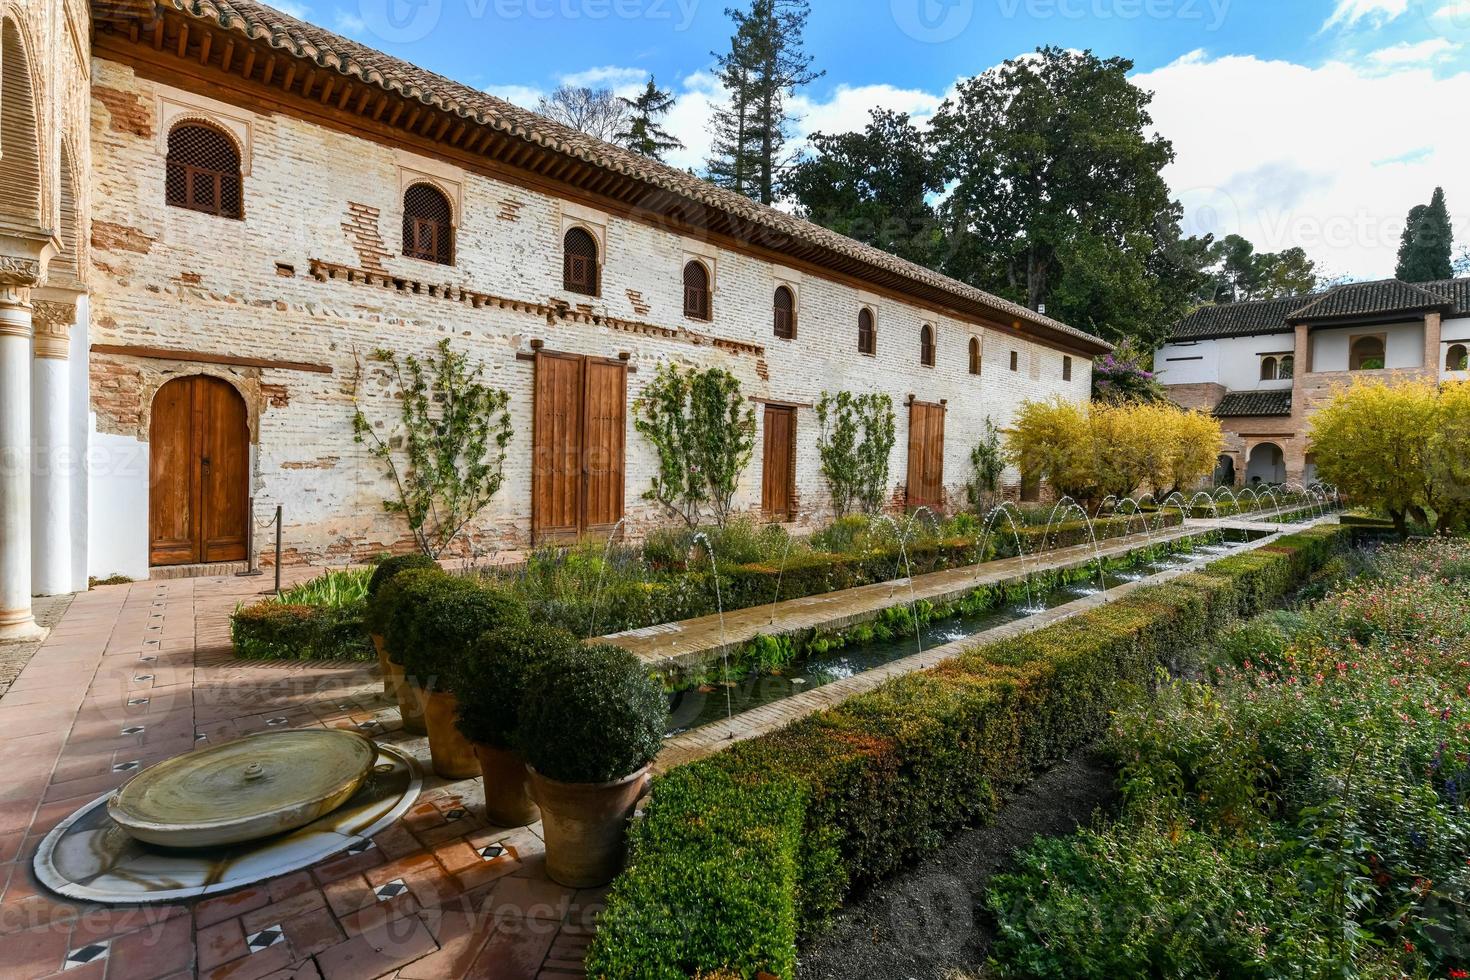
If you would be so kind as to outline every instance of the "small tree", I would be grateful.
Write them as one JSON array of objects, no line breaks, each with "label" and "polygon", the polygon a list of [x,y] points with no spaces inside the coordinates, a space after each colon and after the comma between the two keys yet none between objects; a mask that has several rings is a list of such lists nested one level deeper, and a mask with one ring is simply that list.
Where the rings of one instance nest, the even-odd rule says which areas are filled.
[{"label": "small tree", "polygon": [[662,161],[664,154],[670,151],[684,149],[684,144],[664,129],[660,123],[661,119],[671,111],[675,103],[675,97],[669,92],[658,88],[653,77],[649,77],[644,91],[635,99],[620,98],[629,114],[629,119],[623,131],[618,134],[618,141],[629,149],[648,157]]},{"label": "small tree", "polygon": [[1091,426],[1087,406],[1064,400],[1059,396],[1048,402],[1025,402],[1018,413],[1012,428],[1006,435],[1005,444],[1008,457],[1023,472],[1032,478],[1049,482],[1058,493],[1082,500],[1094,495],[1096,482]]},{"label": "small tree", "polygon": [[824,391],[816,407],[820,429],[818,448],[823,476],[828,484],[835,513],[843,517],[856,507],[866,513],[880,513],[888,496],[889,461],[896,438],[896,419],[891,396],[878,393],[853,394],[842,390],[834,395]]},{"label": "small tree", "polygon": [[744,397],[738,380],[728,372],[717,368],[683,371],[673,364],[661,364],[655,377],[634,404],[635,427],[655,447],[660,467],[645,498],[657,503],[692,527],[697,527],[706,508],[710,509],[716,522],[723,527],[730,518],[740,477],[753,456],[755,437],[755,416]]},{"label": "small tree", "polygon": [[352,385],[354,440],[386,465],[386,475],[393,480],[397,496],[383,501],[386,512],[403,515],[422,552],[436,560],[497,493],[503,482],[503,465],[513,430],[507,409],[509,394],[482,384],[483,362],[471,369],[467,356],[454,352],[446,338],[423,360],[411,354],[400,359],[393,351],[378,349],[371,360],[386,365],[397,388],[395,395],[400,404],[401,426],[384,437],[366,416],[361,403],[361,362]]},{"label": "small tree", "polygon": [[1426,464],[1432,459],[1431,445],[1437,413],[1437,391],[1433,382],[1403,383],[1391,386],[1377,380],[1338,390],[1331,401],[1313,416],[1309,440],[1320,477],[1359,502],[1386,512],[1401,536],[1407,536],[1407,519],[1411,510],[1427,503]]},{"label": "small tree", "polygon": [[1223,434],[1219,421],[1210,414],[1199,411],[1184,411],[1177,415],[1173,433],[1171,476],[1172,484],[1170,491],[1185,491],[1198,486],[1215,470],[1223,444]]},{"label": "small tree", "polygon": [[980,513],[989,508],[998,494],[1005,465],[1000,434],[988,416],[984,421],[983,435],[970,454],[970,479],[966,485],[967,498],[972,511]]},{"label": "small tree", "polygon": [[1464,528],[1470,519],[1470,382],[1447,382],[1438,392],[1437,419],[1430,434],[1427,458],[1427,502],[1438,516],[1437,531],[1441,534]]}]

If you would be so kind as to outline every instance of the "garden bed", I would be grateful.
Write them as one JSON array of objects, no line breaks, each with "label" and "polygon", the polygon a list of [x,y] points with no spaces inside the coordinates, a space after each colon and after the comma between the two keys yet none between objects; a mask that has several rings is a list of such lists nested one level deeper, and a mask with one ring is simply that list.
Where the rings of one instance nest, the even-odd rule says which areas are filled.
[{"label": "garden bed", "polygon": [[250,660],[368,661],[376,658],[364,624],[370,570],[354,571],[331,571],[262,602],[237,608],[231,618],[231,637],[237,658]]},{"label": "garden bed", "polygon": [[744,977],[760,972],[792,977],[797,934],[822,922],[851,890],[872,883],[935,848],[947,832],[991,815],[1008,792],[1098,735],[1128,692],[1151,682],[1157,671],[1237,616],[1260,611],[1293,588],[1343,546],[1346,531],[1323,526],[1285,537],[1253,552],[1227,558],[1166,584],[1141,588],[1111,604],[1023,636],[975,649],[933,670],[912,674],[777,732],[738,745],[712,758],[672,770],[656,782],[646,816],[633,830],[630,865],[615,885],[587,964],[589,975],[673,979],[727,968]]}]

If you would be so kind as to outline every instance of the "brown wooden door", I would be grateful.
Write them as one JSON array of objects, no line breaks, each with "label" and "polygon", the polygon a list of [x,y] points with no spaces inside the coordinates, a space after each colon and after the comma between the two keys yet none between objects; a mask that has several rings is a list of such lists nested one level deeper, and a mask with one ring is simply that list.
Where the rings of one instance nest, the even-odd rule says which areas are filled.
[{"label": "brown wooden door", "polygon": [[533,476],[532,523],[534,540],[573,540],[589,532],[609,533],[623,516],[625,477],[626,367],[622,362],[542,351],[537,354],[533,418]]},{"label": "brown wooden door", "polygon": [[245,560],[247,547],[249,463],[249,431],[245,404],[234,388],[224,381],[203,376],[178,379],[163,386],[154,399],[150,429],[150,562],[156,566]]},{"label": "brown wooden door", "polygon": [[907,488],[907,506],[912,509],[923,505],[939,512],[944,506],[943,472],[944,446],[945,406],[915,401],[910,404],[909,452]]},{"label": "brown wooden door", "polygon": [[786,523],[794,519],[795,501],[795,431],[796,421],[795,408],[767,404],[764,415],[764,443],[762,489],[762,508],[768,519]]}]

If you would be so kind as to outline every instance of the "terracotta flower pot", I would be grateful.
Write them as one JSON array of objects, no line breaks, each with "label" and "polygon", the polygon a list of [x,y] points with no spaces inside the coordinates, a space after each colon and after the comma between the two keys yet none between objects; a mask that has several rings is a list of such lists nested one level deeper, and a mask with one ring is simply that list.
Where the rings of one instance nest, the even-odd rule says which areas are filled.
[{"label": "terracotta flower pot", "polygon": [[400,708],[403,729],[411,734],[422,735],[427,734],[425,711],[427,695],[414,681],[406,676],[401,665],[393,664],[392,668],[395,672],[396,698]]},{"label": "terracotta flower pot", "polygon": [[530,794],[528,771],[523,756],[515,750],[499,748],[476,742],[473,745],[483,778],[486,815],[492,824],[503,827],[523,827],[540,820],[540,812]]},{"label": "terracotta flower pot", "polygon": [[472,745],[460,732],[455,722],[458,711],[457,698],[451,693],[436,691],[427,694],[425,717],[427,725],[433,772],[446,779],[459,780],[480,775],[480,766]]},{"label": "terracotta flower pot", "polygon": [[611,882],[623,866],[627,825],[646,786],[650,767],[645,767],[621,780],[604,784],[575,784],[549,779],[528,766],[532,796],[541,808],[548,875],[556,882],[570,888],[598,887]]}]

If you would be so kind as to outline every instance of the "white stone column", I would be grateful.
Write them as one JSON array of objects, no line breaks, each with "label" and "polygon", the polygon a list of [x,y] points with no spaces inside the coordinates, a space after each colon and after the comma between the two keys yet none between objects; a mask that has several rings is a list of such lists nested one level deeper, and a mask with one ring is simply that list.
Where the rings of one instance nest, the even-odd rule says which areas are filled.
[{"label": "white stone column", "polygon": [[70,446],[69,335],[76,316],[75,303],[37,298],[33,299],[34,356],[32,380],[32,436],[34,451],[32,463],[32,591],[38,595],[56,595],[72,592],[71,490],[74,466],[79,465]]},{"label": "white stone column", "polygon": [[41,275],[41,264],[12,259],[0,261],[0,640],[26,639],[41,633],[33,617],[31,605],[31,435],[32,313],[30,291]]}]

